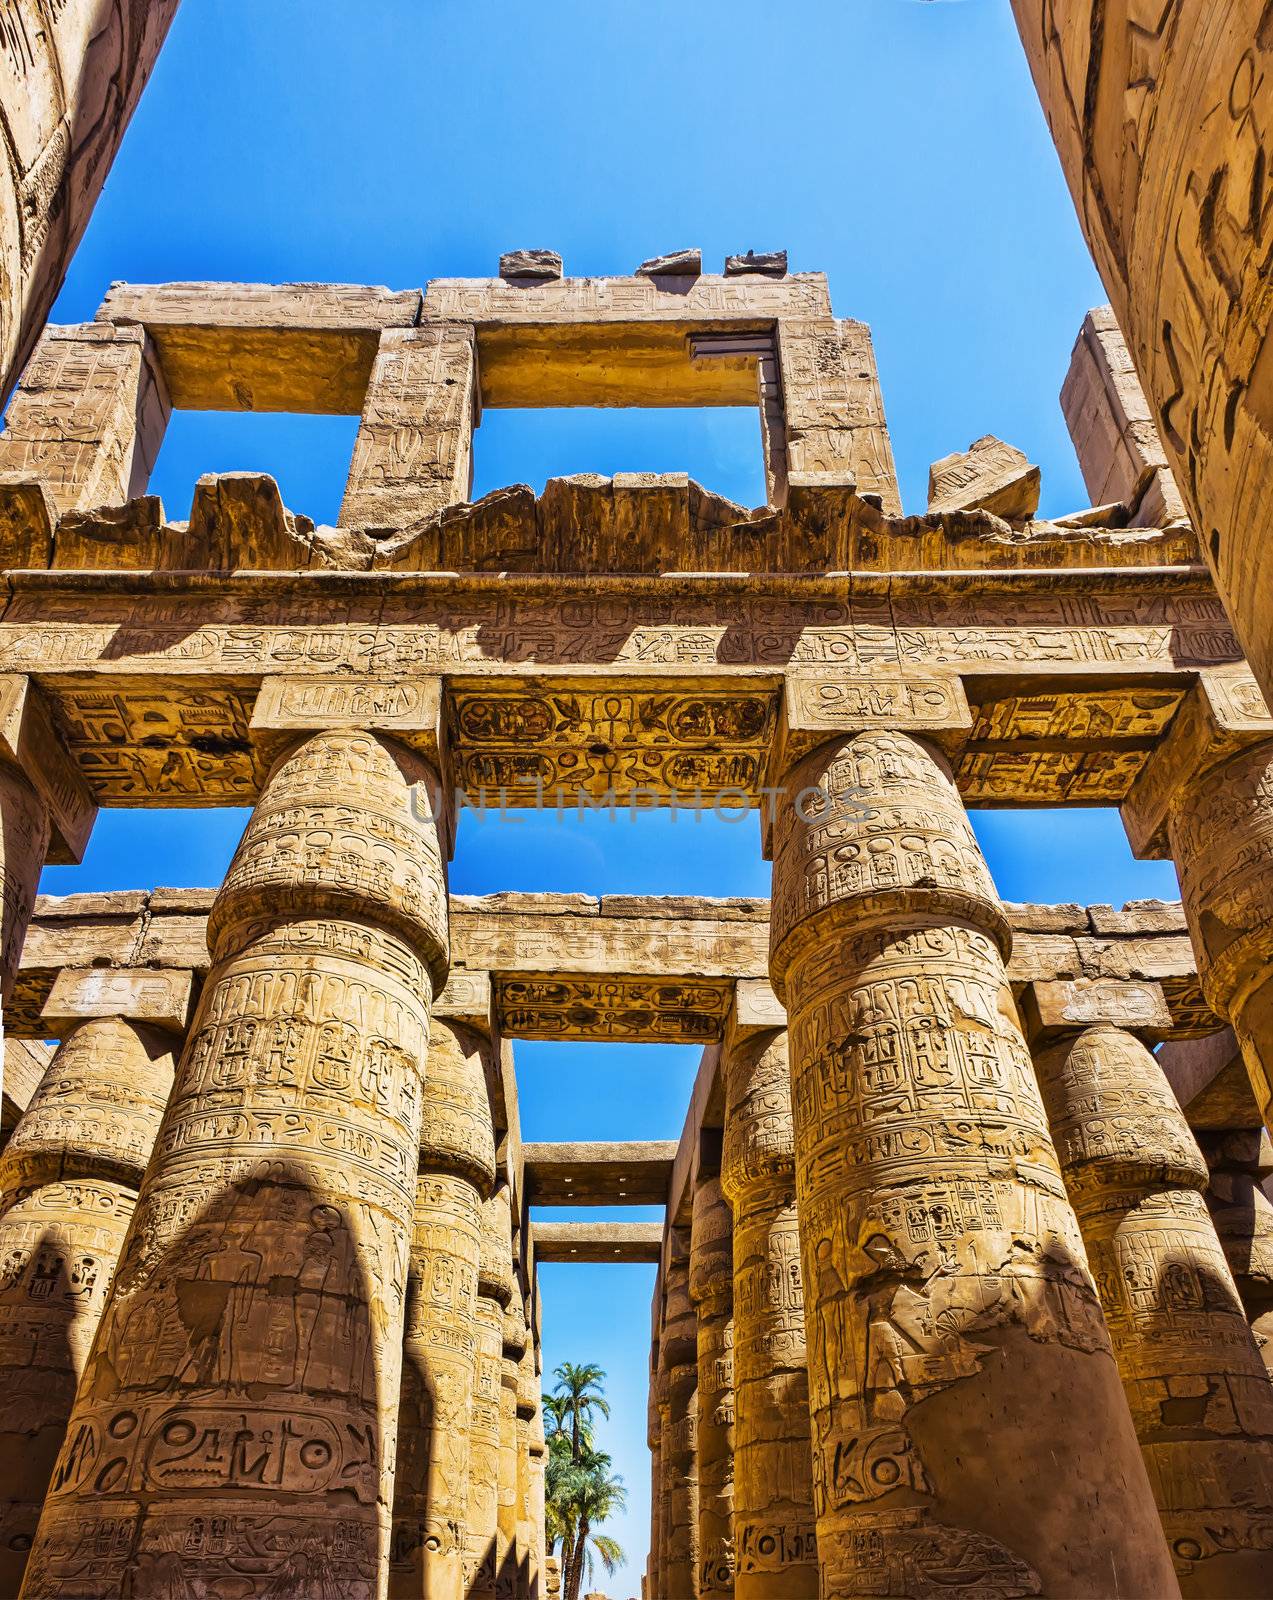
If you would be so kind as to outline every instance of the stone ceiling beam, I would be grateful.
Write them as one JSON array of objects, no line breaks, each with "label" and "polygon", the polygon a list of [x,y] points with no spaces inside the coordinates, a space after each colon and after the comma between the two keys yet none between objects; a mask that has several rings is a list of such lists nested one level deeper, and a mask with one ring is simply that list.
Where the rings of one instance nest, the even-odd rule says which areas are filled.
[{"label": "stone ceiling beam", "polygon": [[664,1205],[677,1146],[675,1141],[528,1143],[522,1146],[528,1204],[533,1206],[598,1205]]},{"label": "stone ceiling beam", "polygon": [[662,1223],[580,1223],[550,1224],[535,1222],[532,1226],[536,1262],[540,1264],[557,1263],[653,1264],[658,1262],[663,1232]]}]

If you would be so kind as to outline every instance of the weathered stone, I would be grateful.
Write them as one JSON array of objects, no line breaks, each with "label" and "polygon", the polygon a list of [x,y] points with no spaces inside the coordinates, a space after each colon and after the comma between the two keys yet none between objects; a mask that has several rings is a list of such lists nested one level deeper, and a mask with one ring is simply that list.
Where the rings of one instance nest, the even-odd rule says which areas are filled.
[{"label": "weathered stone", "polygon": [[1104,1023],[1071,1034],[1036,1055],[1036,1065],[1068,1189],[1076,1211],[1182,1594],[1229,1600],[1266,1594],[1270,1572],[1266,1533],[1273,1513],[1273,1392],[1202,1196],[1209,1173],[1161,1070],[1140,1042],[1119,1027]]},{"label": "weathered stone", "polygon": [[560,280],[563,274],[562,257],[556,252],[545,249],[524,249],[504,253],[500,258],[499,275],[503,280]]},{"label": "weathered stone", "polygon": [[[1100,1312],[1004,975],[1007,923],[943,757],[904,734],[874,732],[823,746],[785,775],[790,788],[866,798],[869,805],[825,807],[814,821],[780,806],[775,825],[771,969],[789,1013],[800,1234],[805,1271],[819,1560],[824,1593],[911,1592],[927,1571],[973,1560],[994,1593],[1107,1594],[1112,1587],[1172,1594],[1175,1583]],[[1053,1465],[1038,1472],[1041,1395],[1065,1394],[1046,1414]],[[898,1518],[889,1496],[906,1485],[906,1516]],[[1077,1519],[1085,1529],[1081,1544],[1066,1539]]]},{"label": "weathered stone", "polygon": [[767,252],[757,252],[749,249],[746,253],[727,256],[724,267],[725,277],[756,275],[771,277],[784,277],[788,269],[788,258],[786,249]]},{"label": "weathered stone", "polygon": [[638,274],[650,277],[673,276],[700,276],[702,271],[702,255],[698,248],[690,248],[655,257],[642,262],[636,270]]},{"label": "weathered stone", "polygon": [[[447,970],[446,897],[436,829],[416,803],[437,781],[417,755],[373,735],[340,731],[303,740],[275,766],[210,915],[213,964],[78,1398],[27,1572],[29,1596],[134,1594],[140,1573],[161,1572],[185,1584],[225,1571],[220,1541],[208,1536],[215,1519],[270,1519],[272,1549],[292,1552],[278,1592],[299,1596],[309,1584],[307,1549],[326,1549],[331,1583],[376,1591],[388,1552],[395,1424],[430,1002]],[[178,1466],[183,1443],[231,1428],[239,1445],[191,1472]],[[104,1480],[87,1440],[117,1440],[117,1464]],[[87,1580],[73,1552],[84,1540],[107,1552]],[[127,1546],[107,1534],[121,1515],[133,1519]],[[334,1517],[344,1531],[338,1549],[328,1539]]]},{"label": "weathered stone", "polygon": [[63,1038],[0,1160],[0,1404],[4,1433],[0,1443],[0,1593],[17,1595],[76,1392],[125,1242],[125,1235],[173,1081],[173,1036],[129,1016],[129,994],[119,985],[112,1013],[98,1013],[91,1003],[76,1014],[75,996],[67,993],[47,1026]]},{"label": "weathered stone", "polygon": [[7,397],[12,378],[29,356],[61,285],[177,7],[177,0],[153,0],[139,7],[120,0],[73,0],[50,9],[33,0],[11,0],[4,17],[5,75],[0,106],[5,135],[0,205],[0,404]]},{"label": "weathered stone", "polygon": [[689,1292],[697,1313],[697,1398],[696,1467],[698,1483],[697,1596],[734,1595],[733,1489],[734,1465],[733,1272],[731,1213],[718,1178],[702,1178],[694,1194],[689,1267]]},{"label": "weathered stone", "polygon": [[1023,452],[989,434],[973,442],[966,452],[954,453],[930,465],[928,507],[930,514],[979,509],[1013,522],[1029,520],[1037,511],[1040,493],[1040,473]]},{"label": "weathered stone", "polygon": [[819,1589],[813,1506],[804,1295],[796,1204],[786,1030],[769,1030],[730,1039],[723,1054],[726,1097],[720,1183],[733,1211],[734,1427],[734,1591],[739,1600],[813,1600]]}]

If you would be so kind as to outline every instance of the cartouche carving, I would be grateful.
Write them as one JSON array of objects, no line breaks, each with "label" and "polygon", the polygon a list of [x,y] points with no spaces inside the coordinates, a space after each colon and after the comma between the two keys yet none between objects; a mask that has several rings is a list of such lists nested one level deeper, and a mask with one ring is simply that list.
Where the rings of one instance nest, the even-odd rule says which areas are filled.
[{"label": "cartouche carving", "polygon": [[795,1199],[794,1155],[787,1035],[774,1029],[735,1041],[727,1047],[722,1065],[726,1094],[721,1186],[733,1210],[734,1446],[734,1592],[739,1600],[812,1600],[818,1593],[817,1552],[813,1516],[804,1290]]},{"label": "cartouche carving", "polygon": [[52,1480],[26,1579],[25,1596],[109,1597],[188,1588],[222,1576],[233,1552],[241,1596],[302,1597],[321,1587],[376,1594],[388,1556],[395,1433],[409,1252],[416,1206],[421,1097],[431,1001],[447,970],[445,874],[429,802],[437,781],[421,757],[378,736],[345,731],[309,737],[278,759],[208,919],[212,965]]},{"label": "cartouche carving", "polygon": [[1208,1170],[1162,1070],[1137,1038],[1105,1023],[1039,1051],[1035,1063],[1069,1193],[1074,1205],[1183,1595],[1226,1600],[1265,1596],[1273,1579],[1273,1393],[1203,1198]]},{"label": "cartouche carving", "polygon": [[[1041,1593],[1175,1592],[1175,1581],[1005,975],[1009,928],[943,756],[909,736],[878,731],[823,746],[785,775],[789,795],[821,794],[820,803],[777,808],[770,967],[789,1014],[798,1207],[804,1269],[819,1561],[824,1593],[947,1594],[953,1589],[1001,1600]],[[1046,1415],[1055,1458],[1046,1475],[1038,1470],[1039,1397],[1064,1393]]]},{"label": "cartouche carving", "polygon": [[414,1229],[409,1263],[402,1391],[399,1401],[390,1596],[466,1600],[466,1559],[472,1421],[479,1360],[477,1301],[483,1203],[495,1180],[495,1152],[484,1059],[489,1043],[465,1025],[435,1016],[432,1020],[424,1086]]}]

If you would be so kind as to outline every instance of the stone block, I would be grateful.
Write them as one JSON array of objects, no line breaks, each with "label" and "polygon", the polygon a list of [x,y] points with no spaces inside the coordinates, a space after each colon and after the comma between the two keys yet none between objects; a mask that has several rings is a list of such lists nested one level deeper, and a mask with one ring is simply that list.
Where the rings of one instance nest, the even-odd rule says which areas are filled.
[{"label": "stone block", "polygon": [[45,483],[23,471],[0,473],[0,570],[45,569],[51,564],[53,550],[53,532],[57,519],[57,507]]},{"label": "stone block", "polygon": [[146,1022],[177,1034],[183,1034],[190,1020],[193,998],[193,973],[178,969],[67,967],[58,972],[41,1016],[50,1033],[60,1036],[85,1018],[120,1016],[136,1022]]},{"label": "stone block", "polygon": [[735,254],[726,257],[724,271],[726,277],[758,275],[769,277],[784,277],[788,270],[788,257],[786,249],[758,253],[750,249],[745,254]]},{"label": "stone block", "polygon": [[679,277],[696,277],[702,274],[702,253],[698,248],[689,248],[654,257],[642,262],[636,270],[639,275],[650,277],[672,276]]},{"label": "stone block", "polygon": [[563,275],[563,262],[559,253],[545,249],[522,249],[501,254],[498,273],[503,280],[531,280],[548,281],[561,279]]},{"label": "stone block", "polygon": [[1011,522],[1029,520],[1038,509],[1040,490],[1040,472],[1020,450],[988,434],[973,442],[965,452],[957,452],[933,463],[930,468],[928,505],[929,513],[981,509]]}]

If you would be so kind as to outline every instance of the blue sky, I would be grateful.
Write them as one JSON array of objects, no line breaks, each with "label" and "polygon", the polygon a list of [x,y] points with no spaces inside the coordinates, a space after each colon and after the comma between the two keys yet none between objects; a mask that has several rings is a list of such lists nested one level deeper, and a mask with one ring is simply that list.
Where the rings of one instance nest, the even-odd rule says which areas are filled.
[{"label": "blue sky", "polygon": [[[1084,311],[1105,298],[1082,243],[1004,0],[935,5],[908,0],[641,0],[559,0],[537,8],[495,0],[185,0],[55,311],[57,321],[89,320],[112,279],[336,280],[416,287],[432,276],[491,275],[503,249],[544,245],[561,250],[569,273],[617,273],[666,250],[698,244],[711,271],[732,251],[786,246],[794,269],[827,271],[837,312],[871,322],[906,508],[923,509],[929,462],[989,431],[1011,440],[1043,466],[1043,511],[1062,512],[1086,502],[1056,398]],[[524,817],[514,826],[465,818],[452,871],[453,889],[767,894],[756,828],[645,812],[635,823]],[[708,486],[750,504],[760,496],[758,429],[754,413],[488,412],[476,442],[476,490],[581,470],[688,470]],[[618,1600],[638,1592],[648,1526],[645,1385],[652,1268],[545,1267],[546,1363],[597,1359],[608,1369],[615,1416],[605,1436],[630,1489],[630,1513],[614,1528],[632,1558],[624,1574],[601,1585]],[[697,1053],[667,1047],[517,1045],[524,1135],[530,1138],[673,1138],[680,1130]],[[274,472],[292,508],[333,522],[354,434],[353,419],[191,415],[175,417],[152,485],[181,517],[200,472],[250,467]],[[1116,815],[1081,812],[981,813],[973,819],[1006,899],[1105,901],[1176,892],[1170,865],[1132,862]],[[243,812],[103,813],[83,865],[45,873],[51,892],[218,882],[244,820]]]}]

